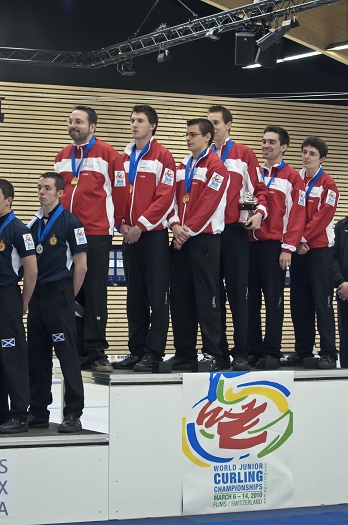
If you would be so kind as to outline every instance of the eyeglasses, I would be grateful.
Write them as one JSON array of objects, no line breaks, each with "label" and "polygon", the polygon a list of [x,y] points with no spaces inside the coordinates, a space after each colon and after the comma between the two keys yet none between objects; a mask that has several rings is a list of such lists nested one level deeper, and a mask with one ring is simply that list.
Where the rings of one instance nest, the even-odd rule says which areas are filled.
[{"label": "eyeglasses", "polygon": [[70,125],[74,125],[72,124],[79,125],[80,125],[84,123],[81,119],[74,119],[68,118],[66,121],[67,124]]},{"label": "eyeglasses", "polygon": [[187,138],[188,137],[192,138],[193,139],[197,136],[202,135],[202,133],[190,132],[186,132],[183,136]]}]

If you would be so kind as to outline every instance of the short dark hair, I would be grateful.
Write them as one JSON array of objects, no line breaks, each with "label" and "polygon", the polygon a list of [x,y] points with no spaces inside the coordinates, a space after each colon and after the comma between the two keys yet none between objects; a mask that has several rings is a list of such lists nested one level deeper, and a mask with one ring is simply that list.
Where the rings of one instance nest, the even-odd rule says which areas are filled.
[{"label": "short dark hair", "polygon": [[191,126],[198,125],[201,132],[203,136],[206,136],[208,132],[211,135],[210,140],[208,145],[209,147],[212,143],[214,138],[214,127],[212,123],[207,119],[203,118],[194,118],[196,119],[191,119],[187,121],[187,127]]},{"label": "short dark hair", "polygon": [[59,173],[55,172],[45,172],[39,177],[42,178],[51,178],[55,180],[55,186],[57,191],[64,190],[65,186],[65,183],[63,178]]},{"label": "short dark hair", "polygon": [[288,133],[284,128],[277,126],[270,125],[265,128],[263,133],[272,132],[278,134],[280,143],[280,145],[285,145],[289,146],[290,142],[290,137]]},{"label": "short dark hair", "polygon": [[233,117],[231,111],[229,110],[225,107],[221,105],[211,105],[208,110],[208,114],[212,113],[216,113],[220,112],[222,114],[222,118],[225,124],[226,124],[233,121]]},{"label": "short dark hair", "polygon": [[88,106],[82,105],[78,105],[73,108],[73,111],[77,110],[86,112],[87,113],[89,125],[93,124],[97,125],[98,118],[97,114],[95,110]]},{"label": "short dark hair", "polygon": [[325,157],[327,156],[328,152],[328,147],[325,141],[318,137],[314,136],[309,136],[308,138],[304,140],[301,146],[301,150],[302,150],[307,146],[311,146],[315,148],[319,151],[320,157],[320,158]]},{"label": "short dark hair", "polygon": [[158,125],[158,117],[157,113],[155,109],[149,105],[145,104],[141,104],[143,105],[135,105],[132,110],[131,115],[131,117],[133,113],[144,113],[147,117],[150,124],[156,124],[156,126],[152,131],[152,135],[155,135]]},{"label": "short dark hair", "polygon": [[1,189],[5,199],[11,197],[13,201],[14,197],[14,188],[13,186],[8,180],[4,179],[0,179],[0,189]]}]

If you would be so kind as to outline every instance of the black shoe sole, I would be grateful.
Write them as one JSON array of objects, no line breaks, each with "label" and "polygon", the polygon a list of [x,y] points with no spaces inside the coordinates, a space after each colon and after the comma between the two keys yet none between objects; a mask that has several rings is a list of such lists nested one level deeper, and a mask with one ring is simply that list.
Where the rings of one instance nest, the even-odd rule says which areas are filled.
[{"label": "black shoe sole", "polygon": [[0,433],[3,434],[15,434],[28,432],[28,426],[17,429],[0,429]]},{"label": "black shoe sole", "polygon": [[75,433],[81,431],[82,431],[82,427],[80,428],[72,430],[74,429],[72,429],[66,430],[68,429],[62,429],[58,428],[58,433],[62,433],[66,434],[71,433]]}]

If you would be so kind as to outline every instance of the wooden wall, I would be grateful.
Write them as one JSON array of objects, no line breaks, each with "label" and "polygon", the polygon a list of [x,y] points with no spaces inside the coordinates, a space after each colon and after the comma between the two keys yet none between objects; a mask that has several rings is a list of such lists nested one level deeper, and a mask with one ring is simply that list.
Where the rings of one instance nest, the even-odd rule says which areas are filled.
[{"label": "wooden wall", "polygon": [[[290,131],[291,143],[285,158],[294,168],[301,169],[301,141],[310,134],[321,136],[329,145],[329,154],[324,168],[335,178],[341,194],[336,218],[340,219],[348,213],[348,184],[347,180],[348,156],[347,146],[348,130],[348,107],[307,104],[268,100],[236,99],[230,98],[129,91],[44,85],[4,83],[0,81],[0,97],[6,97],[2,102],[2,111],[6,118],[0,125],[1,142],[0,153],[0,177],[9,179],[15,186],[16,194],[13,208],[18,217],[27,223],[38,207],[36,189],[37,181],[41,173],[52,170],[56,153],[69,142],[66,120],[75,104],[88,104],[98,112],[99,120],[96,136],[112,144],[120,153],[130,140],[129,129],[129,115],[134,104],[148,103],[157,109],[159,116],[159,125],[156,137],[165,146],[171,150],[177,162],[187,153],[184,135],[187,119],[206,115],[209,105],[219,103],[228,107],[234,115],[232,138],[253,148],[258,157],[262,161],[260,146],[263,128],[269,124],[279,125]],[[127,328],[125,308],[125,286],[109,286],[109,311],[108,336],[111,352],[124,353],[127,347]],[[286,312],[283,335],[283,349],[293,350],[293,332],[289,311],[289,295],[286,289]],[[170,330],[167,349],[173,351],[172,334]],[[122,244],[118,234],[114,240],[114,244]],[[229,338],[232,345],[232,329],[230,321]]]}]

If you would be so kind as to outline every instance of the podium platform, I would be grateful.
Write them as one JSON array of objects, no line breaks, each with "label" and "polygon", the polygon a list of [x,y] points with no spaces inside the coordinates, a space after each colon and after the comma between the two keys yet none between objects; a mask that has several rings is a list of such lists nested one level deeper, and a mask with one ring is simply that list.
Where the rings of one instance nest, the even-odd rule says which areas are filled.
[{"label": "podium platform", "polygon": [[[118,371],[111,374],[83,371],[83,382],[106,387],[109,398],[109,434],[85,431],[70,435],[59,435],[55,424],[51,423],[49,429],[32,429],[26,434],[11,436],[0,435],[0,515],[3,524],[22,525],[144,518],[182,515],[182,463],[181,434],[183,373],[159,374]],[[325,370],[295,370],[293,399],[294,415],[293,456],[293,508],[347,503],[348,497],[346,444],[348,432],[348,415],[346,407],[348,396],[348,369]],[[12,516],[3,514],[1,502],[7,498]],[[1,489],[6,479],[7,496]],[[9,471],[2,473],[2,465],[7,465]]]}]

